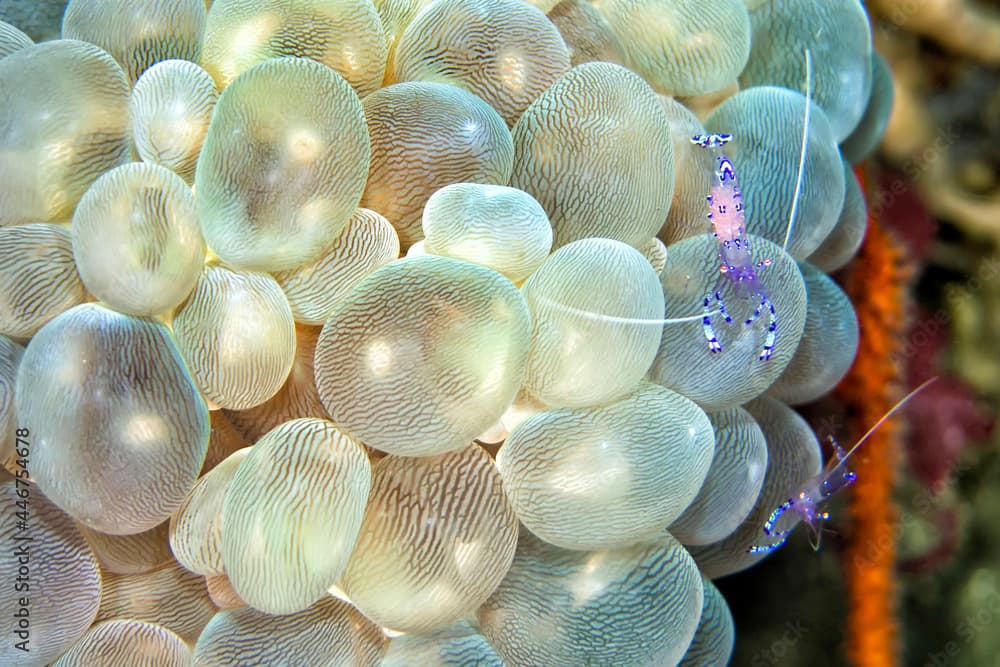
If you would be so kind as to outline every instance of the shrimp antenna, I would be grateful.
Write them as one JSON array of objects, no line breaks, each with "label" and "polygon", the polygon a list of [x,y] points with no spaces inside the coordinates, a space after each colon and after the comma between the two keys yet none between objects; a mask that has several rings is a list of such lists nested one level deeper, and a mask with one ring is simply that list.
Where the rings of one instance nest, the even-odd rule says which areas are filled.
[{"label": "shrimp antenna", "polygon": [[831,470],[831,472],[842,466],[869,437],[882,425],[919,393],[939,378],[935,376],[924,382],[913,390],[898,402],[877,421],[852,447],[838,462]]},{"label": "shrimp antenna", "polygon": [[796,183],[785,237],[782,250],[786,252],[794,224],[801,191],[807,147],[807,142],[811,111],[811,52],[807,47],[804,51],[806,75],[805,82],[805,95],[806,99],[803,120],[803,130]]},{"label": "shrimp antenna", "polygon": [[[608,315],[594,311],[586,310],[558,302],[548,297],[542,296],[539,301],[555,310],[593,320],[618,324],[655,325],[663,325],[673,323],[679,323],[691,321],[702,321],[704,313],[686,317],[666,319],[662,318],[634,318]],[[720,310],[716,309],[709,312],[710,316],[719,312]]]}]

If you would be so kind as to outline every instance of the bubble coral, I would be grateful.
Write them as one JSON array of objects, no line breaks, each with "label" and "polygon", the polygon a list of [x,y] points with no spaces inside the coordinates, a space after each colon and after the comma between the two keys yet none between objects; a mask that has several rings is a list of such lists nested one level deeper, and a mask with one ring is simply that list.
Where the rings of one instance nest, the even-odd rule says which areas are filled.
[{"label": "bubble coral", "polygon": [[200,64],[211,74],[221,91],[242,73],[269,59],[290,56],[309,58],[330,67],[347,81],[361,97],[377,89],[382,80],[386,61],[386,43],[378,13],[370,0],[298,0],[293,3],[282,0],[215,0],[208,13]]},{"label": "bubble coral", "polygon": [[129,84],[119,65],[97,46],[73,40],[57,40],[23,48],[0,60],[0,90],[17,91],[0,110],[0,225],[68,219],[81,195],[102,172],[125,161],[128,155],[128,108]]},{"label": "bubble coral", "polygon": [[4,21],[0,21],[0,58],[21,49],[34,44],[30,37],[13,25]]},{"label": "bubble coral", "polygon": [[73,667],[77,665],[122,664],[139,656],[155,656],[155,667],[185,667],[191,664],[192,655],[191,650],[180,636],[159,625],[135,620],[120,619],[103,622],[92,627],[84,637],[54,663],[52,667]]},{"label": "bubble coral", "polygon": [[220,94],[197,164],[196,179],[198,209],[203,232],[211,251],[234,268],[270,271],[288,270],[315,260],[334,242],[360,201],[370,157],[369,138],[359,97],[342,77],[322,64],[303,58],[286,57],[266,60],[245,72]]},{"label": "bubble coral", "polygon": [[99,46],[116,59],[123,69],[130,84],[134,84],[147,68],[157,62],[170,59],[198,60],[206,18],[205,6],[201,0],[70,0],[63,15],[62,38],[85,41]]}]

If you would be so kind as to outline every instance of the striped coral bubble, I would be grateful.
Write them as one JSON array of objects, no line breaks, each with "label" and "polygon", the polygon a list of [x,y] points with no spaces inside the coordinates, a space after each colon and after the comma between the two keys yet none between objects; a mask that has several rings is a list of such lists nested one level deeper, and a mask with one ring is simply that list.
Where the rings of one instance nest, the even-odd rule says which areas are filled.
[{"label": "striped coral bubble", "polygon": [[118,665],[137,664],[135,660],[142,660],[143,667],[190,667],[193,653],[184,640],[169,630],[157,624],[134,620],[116,619],[97,624],[65,654],[54,663],[52,667],[76,667],[82,665]]},{"label": "striped coral bubble", "polygon": [[317,601],[343,572],[359,532],[371,484],[370,464],[363,448],[329,421],[318,419],[298,419],[279,426],[258,441],[238,467],[224,498],[222,516],[222,561],[235,592],[252,607],[271,614],[286,614],[302,611]]},{"label": "striped coral bubble", "polygon": [[85,301],[87,295],[74,262],[70,230],[62,225],[42,223],[0,227],[0,333],[14,338],[28,338],[34,335],[44,324],[68,309]]},{"label": "striped coral bubble", "polygon": [[449,625],[474,611],[493,592],[511,564],[517,539],[517,519],[502,487],[500,475],[493,461],[480,447],[472,445],[458,451],[433,457],[414,458],[387,456],[374,465],[372,488],[360,536],[339,584],[363,613],[381,625],[403,632],[423,633]]}]

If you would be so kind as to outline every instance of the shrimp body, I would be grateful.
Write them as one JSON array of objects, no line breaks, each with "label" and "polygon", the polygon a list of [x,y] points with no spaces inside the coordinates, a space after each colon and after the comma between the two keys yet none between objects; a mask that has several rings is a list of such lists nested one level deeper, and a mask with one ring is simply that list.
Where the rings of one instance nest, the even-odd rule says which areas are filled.
[{"label": "shrimp body", "polygon": [[[711,320],[711,308],[713,299],[727,323],[732,325],[732,320],[725,307],[722,290],[727,281],[731,286],[739,298],[760,298],[754,314],[743,323],[749,327],[766,308],[770,317],[764,344],[759,356],[761,360],[770,359],[773,353],[777,329],[777,318],[774,305],[761,284],[756,271],[771,264],[770,258],[754,263],[751,253],[749,241],[745,235],[745,213],[736,169],[729,157],[718,151],[711,192],[706,198],[710,208],[708,216],[712,223],[714,236],[719,240],[720,279],[712,293],[703,300],[703,331],[712,353],[720,352],[722,348],[716,336]],[[717,149],[731,139],[732,135],[703,135],[692,136],[691,142],[706,148]]]},{"label": "shrimp body", "polygon": [[916,395],[938,378],[932,377],[910,392],[877,421],[846,453],[831,435],[830,441],[835,453],[822,472],[806,481],[783,503],[773,510],[763,525],[763,533],[770,538],[780,538],[775,543],[763,545],[754,545],[747,548],[748,553],[770,553],[783,545],[794,526],[784,530],[776,530],[776,524],[786,512],[792,512],[808,526],[815,539],[813,548],[818,548],[821,531],[821,522],[829,520],[830,516],[828,512],[820,511],[819,506],[835,494],[852,485],[857,480],[857,474],[846,467],[847,461],[870,436],[886,421]]}]

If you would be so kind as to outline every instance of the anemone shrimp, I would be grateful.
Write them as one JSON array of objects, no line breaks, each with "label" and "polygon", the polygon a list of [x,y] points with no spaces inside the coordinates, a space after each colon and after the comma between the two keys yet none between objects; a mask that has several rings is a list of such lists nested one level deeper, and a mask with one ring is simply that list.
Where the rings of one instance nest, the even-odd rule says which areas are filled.
[{"label": "anemone shrimp", "polygon": [[762,554],[769,553],[783,546],[795,525],[783,530],[776,530],[776,525],[783,515],[791,511],[811,530],[814,549],[818,549],[822,528],[820,522],[829,520],[830,513],[818,509],[821,504],[856,481],[857,474],[846,467],[847,461],[873,433],[918,394],[938,378],[932,377],[914,389],[891,408],[846,452],[831,435],[830,442],[834,450],[834,454],[820,473],[807,480],[783,503],[774,509],[764,523],[762,529],[765,536],[779,539],[776,543],[761,545],[753,545],[747,548],[747,553]]}]

